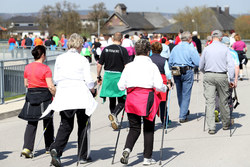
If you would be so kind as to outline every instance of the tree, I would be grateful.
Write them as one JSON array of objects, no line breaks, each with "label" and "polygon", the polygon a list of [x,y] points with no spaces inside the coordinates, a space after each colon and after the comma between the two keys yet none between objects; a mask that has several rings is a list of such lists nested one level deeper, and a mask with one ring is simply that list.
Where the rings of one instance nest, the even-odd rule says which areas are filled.
[{"label": "tree", "polygon": [[250,15],[243,15],[239,17],[235,20],[234,25],[236,32],[240,34],[241,37],[245,39],[249,39],[250,37]]},{"label": "tree", "polygon": [[215,15],[213,11],[205,6],[200,6],[202,7],[193,7],[195,8],[186,7],[182,10],[179,11],[174,17],[174,18],[184,30],[190,31],[194,31],[195,30],[199,32],[211,32],[213,25],[213,24],[215,21]]},{"label": "tree", "polygon": [[94,4],[91,8],[92,8],[92,11],[88,13],[90,20],[91,20],[95,22],[95,26],[92,31],[95,32],[97,31],[98,25],[98,20],[100,20],[100,27],[101,27],[103,31],[104,29],[102,28],[105,22],[105,18],[106,20],[109,16],[109,15],[104,3],[102,2]]},{"label": "tree", "polygon": [[65,1],[61,3],[56,3],[54,7],[49,5],[45,6],[40,10],[38,18],[38,22],[42,31],[48,30],[50,35],[51,34],[60,34],[64,33],[64,34],[81,33],[82,29],[82,26],[80,16],[74,9],[78,8],[77,7],[76,5],[66,1]]}]

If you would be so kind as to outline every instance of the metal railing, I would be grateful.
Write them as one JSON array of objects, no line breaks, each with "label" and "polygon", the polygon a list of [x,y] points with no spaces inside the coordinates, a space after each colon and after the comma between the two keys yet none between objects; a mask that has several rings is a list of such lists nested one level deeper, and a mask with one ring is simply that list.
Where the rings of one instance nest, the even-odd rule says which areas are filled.
[{"label": "metal railing", "polygon": [[[19,49],[14,49],[13,52],[17,54],[15,54],[19,56],[12,57],[9,59],[1,59],[0,62],[0,97],[1,99],[0,104],[3,104],[5,98],[12,97],[25,94],[26,93],[26,89],[24,85],[24,79],[23,77],[25,66],[31,62],[35,61],[34,60],[31,56],[30,50],[27,51],[30,53],[18,55],[21,52],[15,51]],[[49,66],[53,74],[55,61],[57,56],[62,53],[62,51],[58,52],[59,51],[55,51],[51,52],[47,52],[46,61],[43,63]],[[27,49],[20,49],[25,52],[26,52],[26,50]]]}]

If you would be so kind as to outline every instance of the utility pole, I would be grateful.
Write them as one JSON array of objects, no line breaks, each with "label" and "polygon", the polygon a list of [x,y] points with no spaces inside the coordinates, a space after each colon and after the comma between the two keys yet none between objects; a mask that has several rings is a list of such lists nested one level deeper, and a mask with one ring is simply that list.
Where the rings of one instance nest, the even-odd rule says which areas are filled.
[{"label": "utility pole", "polygon": [[100,35],[100,19],[98,17],[98,39]]}]

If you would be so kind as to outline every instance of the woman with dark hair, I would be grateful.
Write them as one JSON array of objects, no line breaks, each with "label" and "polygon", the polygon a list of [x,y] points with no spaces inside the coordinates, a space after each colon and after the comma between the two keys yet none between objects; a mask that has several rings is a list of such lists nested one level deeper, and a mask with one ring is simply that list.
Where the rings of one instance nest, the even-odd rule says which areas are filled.
[{"label": "woman with dark hair", "polygon": [[141,132],[141,119],[143,119],[144,125],[143,129],[144,137],[144,158],[143,165],[151,165],[156,163],[152,156],[154,137],[155,116],[158,110],[160,100],[156,94],[154,88],[158,91],[166,92],[166,87],[163,83],[161,75],[157,67],[151,60],[149,57],[150,48],[150,44],[148,40],[144,39],[138,40],[135,44],[135,50],[137,55],[133,62],[127,64],[124,69],[122,73],[121,77],[118,83],[118,87],[121,91],[127,89],[127,96],[125,106],[125,111],[127,112],[130,128],[120,162],[124,164],[128,164],[129,154],[133,149],[134,145],[138,138]]},{"label": "woman with dark hair", "polygon": [[246,46],[245,42],[242,41],[240,35],[238,34],[237,33],[234,37],[236,42],[232,45],[232,47],[238,54],[239,59],[240,63],[240,72],[239,76],[240,80],[242,80],[243,74],[243,64],[247,64],[248,58],[247,60],[245,53],[246,55],[247,50],[247,46]]},{"label": "woman with dark hair", "polygon": [[[29,64],[25,67],[24,76],[24,84],[28,89],[26,96],[26,101],[22,110],[18,117],[22,119],[27,120],[28,122],[24,136],[24,142],[23,149],[20,155],[24,155],[27,158],[32,158],[34,153],[32,153],[34,146],[35,138],[38,122],[42,114],[46,109],[51,102],[56,90],[54,85],[52,81],[52,73],[50,69],[47,65],[43,64],[46,58],[46,49],[43,45],[38,45],[32,50],[32,54],[35,60],[35,61]],[[46,130],[44,134],[45,144],[46,153],[49,153],[49,148],[51,144],[54,140],[54,136],[53,119],[51,114],[43,118],[43,125]]]}]

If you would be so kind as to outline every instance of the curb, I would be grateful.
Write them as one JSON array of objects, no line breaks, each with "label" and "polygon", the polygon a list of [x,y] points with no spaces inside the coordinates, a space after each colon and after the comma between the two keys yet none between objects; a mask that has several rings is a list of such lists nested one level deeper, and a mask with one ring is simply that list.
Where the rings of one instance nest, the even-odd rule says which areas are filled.
[{"label": "curb", "polygon": [[8,118],[17,116],[21,111],[21,109],[16,109],[18,110],[15,110],[3,113],[0,113],[0,120],[7,119]]}]

